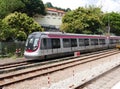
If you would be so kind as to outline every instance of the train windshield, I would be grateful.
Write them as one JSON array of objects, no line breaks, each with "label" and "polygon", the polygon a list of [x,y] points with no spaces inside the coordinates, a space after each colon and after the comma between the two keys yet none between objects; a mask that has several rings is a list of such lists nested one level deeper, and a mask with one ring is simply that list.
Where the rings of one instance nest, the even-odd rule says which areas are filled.
[{"label": "train windshield", "polygon": [[39,45],[39,38],[35,38],[31,37],[33,38],[28,38],[26,42],[26,46],[25,44],[26,48],[26,51],[32,51],[30,52],[37,50],[37,49]]}]

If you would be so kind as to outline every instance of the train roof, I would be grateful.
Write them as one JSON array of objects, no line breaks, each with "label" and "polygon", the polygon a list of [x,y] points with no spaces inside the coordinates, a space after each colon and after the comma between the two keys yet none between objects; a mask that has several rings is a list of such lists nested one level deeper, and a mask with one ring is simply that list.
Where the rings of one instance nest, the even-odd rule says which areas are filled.
[{"label": "train roof", "polygon": [[94,35],[82,34],[71,33],[59,32],[34,32],[31,34],[29,35],[49,35],[49,34],[53,35],[51,34],[56,35],[69,35],[82,36],[105,36],[103,35]]},{"label": "train roof", "polygon": [[105,37],[116,38],[120,38],[120,36],[112,36],[98,35],[94,35],[80,34],[71,33],[59,32],[34,32],[28,36],[31,37],[31,36],[40,37],[42,35],[46,35],[50,36],[54,35],[58,36],[56,35],[61,36],[66,36],[64,35],[69,36],[86,36],[91,37],[89,36],[94,37],[102,37],[107,38]]}]

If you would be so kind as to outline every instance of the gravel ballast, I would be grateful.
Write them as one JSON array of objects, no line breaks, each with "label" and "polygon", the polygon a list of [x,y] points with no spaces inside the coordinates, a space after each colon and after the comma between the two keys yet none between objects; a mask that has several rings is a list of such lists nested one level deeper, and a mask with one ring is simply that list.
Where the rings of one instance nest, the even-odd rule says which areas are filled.
[{"label": "gravel ballast", "polygon": [[8,86],[7,86],[2,89],[68,89],[76,87],[81,84],[91,79],[92,78],[93,78],[106,71],[109,70],[114,67],[120,64],[120,57],[119,59],[120,54],[117,54],[109,57],[94,61],[84,64],[78,65],[75,67],[73,67],[63,70],[50,74],[44,76],[33,78],[35,79],[28,80],[18,83]]}]

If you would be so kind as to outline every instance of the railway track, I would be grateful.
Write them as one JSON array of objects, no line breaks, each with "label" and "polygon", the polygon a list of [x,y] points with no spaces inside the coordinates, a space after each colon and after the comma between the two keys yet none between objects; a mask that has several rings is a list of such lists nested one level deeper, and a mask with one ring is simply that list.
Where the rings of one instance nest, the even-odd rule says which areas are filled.
[{"label": "railway track", "polygon": [[35,62],[31,61],[31,62],[26,60],[26,61],[15,62],[7,64],[1,65],[0,66],[0,74],[7,73],[14,71],[16,71],[22,69],[29,68],[33,66],[34,64],[38,64],[34,61]]},{"label": "railway track", "polygon": [[[71,57],[69,57],[57,59],[46,61],[41,61],[35,60],[37,61],[31,60],[27,60],[16,62],[9,63],[5,64],[1,64],[0,67],[0,74],[7,73],[15,71],[24,69],[38,66],[45,65],[50,64],[48,63],[53,63],[67,60],[70,60],[74,58],[78,58],[73,56]],[[107,50],[106,50],[95,52],[83,54],[79,57],[89,56],[90,55],[103,53],[104,52],[115,51],[117,50],[111,49]]]},{"label": "railway track", "polygon": [[12,73],[14,74],[8,74],[10,73],[6,74],[0,75],[0,86],[1,88],[5,86],[9,86],[8,85],[23,81],[29,79],[44,75],[55,72],[61,70],[72,67],[78,65],[89,62],[100,59],[106,57],[119,53],[120,52],[116,50],[112,51],[114,50],[111,51],[102,53],[89,56],[79,57],[81,58],[76,58],[72,60],[67,60],[56,63],[52,63],[47,65],[39,66],[41,67],[33,68],[33,69],[20,72]]}]

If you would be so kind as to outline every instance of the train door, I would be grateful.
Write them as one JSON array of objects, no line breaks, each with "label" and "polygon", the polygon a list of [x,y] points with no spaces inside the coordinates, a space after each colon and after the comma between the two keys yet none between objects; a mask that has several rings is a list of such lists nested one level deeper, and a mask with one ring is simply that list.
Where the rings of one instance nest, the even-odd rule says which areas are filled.
[{"label": "train door", "polygon": [[79,50],[84,50],[85,49],[85,45],[84,40],[85,39],[81,38],[78,40],[79,46]]},{"label": "train door", "polygon": [[98,39],[97,38],[95,39],[91,39],[91,48],[94,49],[99,47]]},{"label": "train door", "polygon": [[89,42],[90,43],[89,39],[85,38],[84,41],[85,49],[89,49],[90,47],[88,46],[90,46]]},{"label": "train door", "polygon": [[68,38],[63,38],[62,41],[63,45],[63,49],[62,52],[71,52],[71,40]]},{"label": "train door", "polygon": [[106,47],[105,40],[106,39],[99,39],[99,42],[100,48],[104,49]]},{"label": "train door", "polygon": [[60,46],[61,43],[60,38],[52,38],[51,40],[52,50],[52,54],[56,54],[61,52],[61,44]]},{"label": "train door", "polygon": [[106,47],[110,48],[109,47],[111,46],[110,41],[110,36],[107,36],[105,41],[106,45]]},{"label": "train door", "polygon": [[78,50],[77,47],[77,39],[76,38],[72,38],[71,41],[71,51],[75,51]]},{"label": "train door", "polygon": [[41,41],[41,49],[40,47],[41,51],[41,55],[48,55],[52,53],[52,49],[51,40],[50,38],[42,38]]}]

